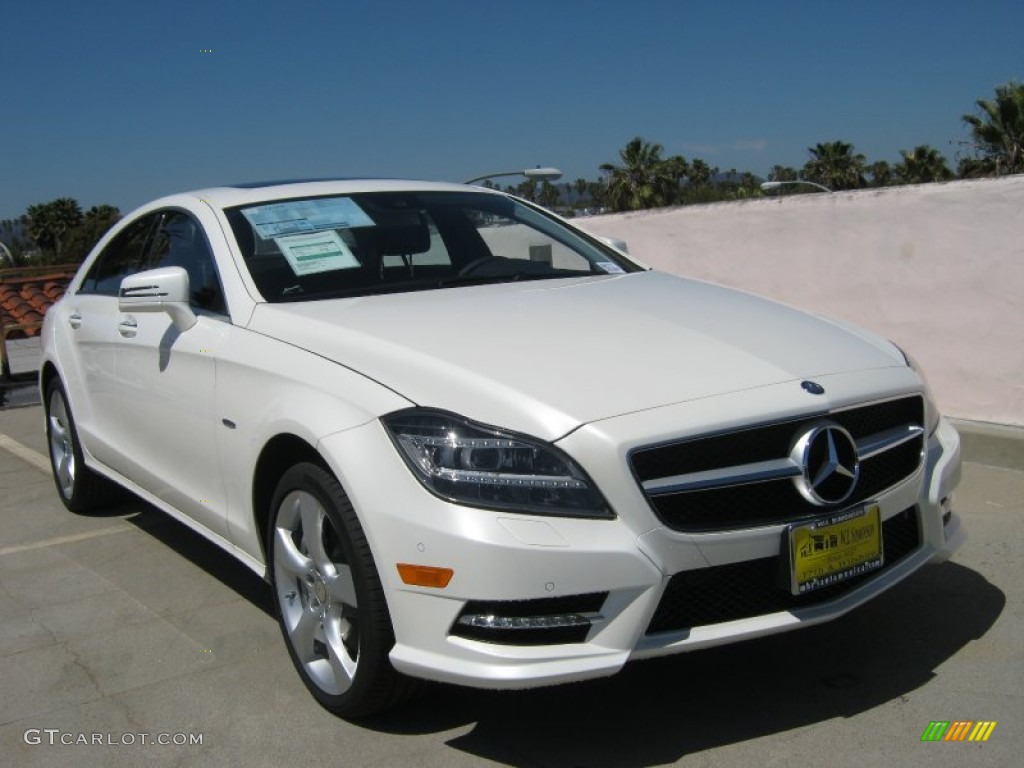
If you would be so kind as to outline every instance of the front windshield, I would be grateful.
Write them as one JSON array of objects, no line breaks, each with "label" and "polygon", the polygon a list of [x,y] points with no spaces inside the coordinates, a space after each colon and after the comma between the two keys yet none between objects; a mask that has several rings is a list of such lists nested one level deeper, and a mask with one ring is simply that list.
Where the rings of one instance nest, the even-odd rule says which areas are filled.
[{"label": "front windshield", "polygon": [[248,269],[260,293],[269,303],[433,289],[490,282],[563,278],[624,273],[641,269],[593,238],[579,234],[538,209],[500,194],[469,192],[386,192],[272,201],[225,211]]}]

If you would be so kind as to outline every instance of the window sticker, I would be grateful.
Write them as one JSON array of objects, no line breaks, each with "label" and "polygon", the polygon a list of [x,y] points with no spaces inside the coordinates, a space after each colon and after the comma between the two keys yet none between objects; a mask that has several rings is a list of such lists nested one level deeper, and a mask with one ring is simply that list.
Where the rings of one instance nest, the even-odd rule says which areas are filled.
[{"label": "window sticker", "polygon": [[330,229],[326,231],[307,234],[301,234],[275,238],[275,242],[297,276],[355,268],[359,267],[360,263],[334,230]]},{"label": "window sticker", "polygon": [[243,214],[261,238],[265,240],[292,234],[337,229],[374,226],[374,222],[355,201],[346,197],[340,197],[275,203],[243,209]]},{"label": "window sticker", "polygon": [[596,262],[595,266],[610,274],[624,274],[625,272],[623,269],[614,263],[610,262]]}]

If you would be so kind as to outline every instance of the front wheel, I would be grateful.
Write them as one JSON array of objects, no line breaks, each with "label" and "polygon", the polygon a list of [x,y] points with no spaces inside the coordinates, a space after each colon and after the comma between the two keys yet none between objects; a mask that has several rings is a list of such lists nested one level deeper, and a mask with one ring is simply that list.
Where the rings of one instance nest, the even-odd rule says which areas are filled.
[{"label": "front wheel", "polygon": [[267,545],[274,598],[280,626],[294,664],[303,682],[321,705],[342,717],[360,717],[396,706],[416,689],[413,681],[395,672],[387,656],[395,641],[381,584],[363,530],[348,498],[334,476],[316,464],[302,463],[290,468],[280,480],[272,500],[272,516]]}]

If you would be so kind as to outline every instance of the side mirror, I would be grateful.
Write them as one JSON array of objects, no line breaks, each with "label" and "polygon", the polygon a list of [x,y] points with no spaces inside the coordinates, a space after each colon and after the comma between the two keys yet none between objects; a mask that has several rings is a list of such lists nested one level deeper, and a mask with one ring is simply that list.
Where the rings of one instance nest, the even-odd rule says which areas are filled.
[{"label": "side mirror", "polygon": [[121,312],[166,312],[180,332],[189,330],[198,320],[189,304],[189,280],[187,271],[181,267],[164,267],[134,274],[123,279],[120,286],[118,307]]},{"label": "side mirror", "polygon": [[627,243],[623,240],[616,238],[604,236],[598,236],[598,239],[602,242],[628,255],[629,251]]}]

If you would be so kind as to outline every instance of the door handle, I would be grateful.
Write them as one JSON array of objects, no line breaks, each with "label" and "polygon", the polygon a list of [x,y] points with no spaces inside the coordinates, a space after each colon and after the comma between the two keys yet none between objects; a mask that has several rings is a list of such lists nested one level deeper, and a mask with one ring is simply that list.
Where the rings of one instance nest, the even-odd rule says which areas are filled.
[{"label": "door handle", "polygon": [[72,329],[77,329],[81,327],[82,323],[82,317],[80,313],[76,312],[68,316],[68,323]]},{"label": "door handle", "polygon": [[135,337],[137,332],[137,322],[132,318],[128,318],[118,323],[118,332],[124,337],[128,338]]}]

